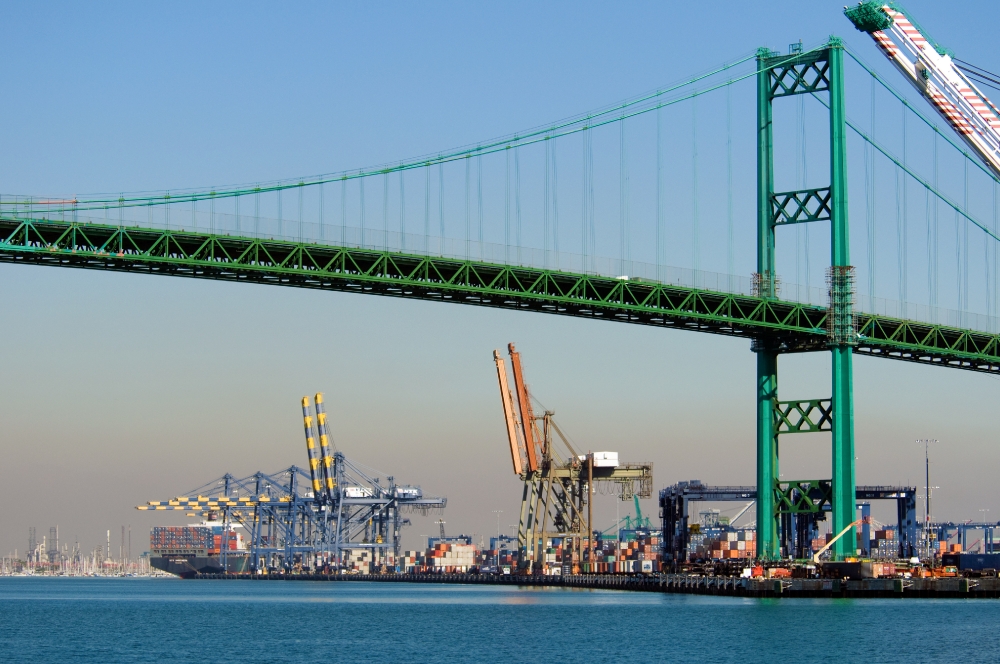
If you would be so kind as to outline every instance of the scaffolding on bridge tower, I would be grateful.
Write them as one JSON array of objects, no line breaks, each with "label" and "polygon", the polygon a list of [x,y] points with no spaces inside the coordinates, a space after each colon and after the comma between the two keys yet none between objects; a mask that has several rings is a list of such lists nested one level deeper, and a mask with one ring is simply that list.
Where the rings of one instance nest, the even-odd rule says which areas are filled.
[{"label": "scaffolding on bridge tower", "polygon": [[[781,402],[778,396],[778,357],[781,353],[807,350],[779,332],[762,331],[754,336],[752,347],[757,356],[757,419],[758,555],[765,560],[781,556],[781,529],[790,527],[790,515],[831,510],[833,532],[838,532],[855,520],[855,489],[852,356],[857,337],[854,309],[854,269],[850,264],[847,202],[846,125],[844,98],[843,43],[833,36],[824,48],[798,54],[781,55],[766,48],[758,49],[758,235],[757,272],[754,276],[755,295],[766,300],[778,300],[775,260],[775,237],[778,226],[827,221],[831,223],[831,260],[828,276],[830,307],[826,322],[832,376],[831,397]],[[774,191],[773,104],[777,98],[828,92],[830,135],[830,181],[829,187],[779,192]],[[783,481],[779,472],[779,437],[787,433],[831,432],[832,479]],[[842,538],[835,543],[832,554],[836,560],[854,554],[853,538]]]}]

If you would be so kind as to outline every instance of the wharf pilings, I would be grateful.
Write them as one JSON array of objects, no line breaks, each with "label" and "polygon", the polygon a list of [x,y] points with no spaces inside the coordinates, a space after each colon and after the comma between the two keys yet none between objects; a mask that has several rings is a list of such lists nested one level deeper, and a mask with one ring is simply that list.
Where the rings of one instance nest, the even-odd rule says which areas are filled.
[{"label": "wharf pilings", "polygon": [[1000,577],[967,578],[958,577],[911,579],[889,578],[855,579],[754,579],[673,574],[651,575],[589,575],[539,576],[469,574],[272,574],[202,574],[192,578],[210,579],[277,581],[421,583],[480,585],[502,585],[522,587],[549,587],[628,590],[633,591],[757,598],[814,598],[1000,598]]}]

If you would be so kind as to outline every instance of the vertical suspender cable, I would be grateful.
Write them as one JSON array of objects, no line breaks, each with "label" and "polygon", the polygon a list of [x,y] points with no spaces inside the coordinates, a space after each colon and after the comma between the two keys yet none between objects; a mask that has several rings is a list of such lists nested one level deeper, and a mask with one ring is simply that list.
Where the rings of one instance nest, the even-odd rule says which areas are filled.
[{"label": "vertical suspender cable", "polygon": [[510,217],[511,197],[510,174],[511,169],[510,150],[509,144],[505,149],[505,204],[504,208],[505,214],[504,220],[505,260],[505,264],[510,264]]},{"label": "vertical suspender cable", "polygon": [[366,231],[365,206],[364,177],[358,177],[359,187],[359,192],[360,208],[359,212],[360,230],[360,238],[359,247],[365,247],[365,229]]},{"label": "vertical suspender cable", "polygon": [[[255,209],[254,232],[254,237],[259,239],[260,223],[260,188],[259,183],[255,187],[255,198],[254,205]],[[211,222],[214,234],[214,201],[213,199],[211,209]]]},{"label": "vertical suspender cable", "polygon": [[[984,262],[986,301],[986,307],[987,319],[992,318],[993,312],[991,293],[992,292],[991,275],[991,248],[995,246],[995,242],[989,240],[984,245]],[[994,193],[996,184],[994,180]]]},{"label": "vertical suspender cable", "polygon": [[925,198],[924,204],[925,212],[925,236],[927,274],[926,278],[928,290],[928,305],[930,313],[933,317],[933,259],[932,236],[931,192],[929,188],[924,186]]},{"label": "vertical suspender cable", "polygon": [[345,174],[341,180],[341,246],[346,247],[346,230],[347,188],[347,178]]},{"label": "vertical suspender cable", "polygon": [[[937,317],[937,308],[939,304],[939,264],[940,257],[939,246],[939,203],[938,196],[933,196],[932,225],[932,250],[933,254],[932,269],[932,303],[934,322],[938,322]],[[935,130],[933,141],[933,184],[935,191],[939,191],[939,183],[938,134]]]},{"label": "vertical suspender cable", "polygon": [[700,240],[698,195],[698,148],[697,125],[697,97],[692,97],[692,187],[693,251],[694,287],[700,287]]},{"label": "vertical suspender cable", "polygon": [[383,213],[382,218],[383,224],[382,228],[383,250],[388,250],[388,217],[389,195],[388,168],[383,173],[383,202],[382,209]]},{"label": "vertical suspender cable", "polygon": [[404,169],[400,167],[399,174],[399,208],[400,212],[399,219],[399,239],[401,251],[406,251],[405,218],[405,196]]},{"label": "vertical suspender cable", "polygon": [[628,167],[628,147],[625,118],[620,119],[620,181],[621,249],[622,258],[621,275],[627,275],[631,274],[631,243],[630,220],[630,187]]},{"label": "vertical suspender cable", "polygon": [[597,229],[593,219],[597,216],[594,207],[594,136],[592,131],[586,133],[590,134],[587,138],[587,240],[590,247],[590,264],[589,268],[591,272],[596,272],[597,269],[595,260],[597,257]]},{"label": "vertical suspender cable", "polygon": [[624,117],[619,120],[620,157],[619,170],[619,241],[620,257],[619,270],[618,274],[623,276],[628,275],[628,271],[626,260],[627,246],[628,242],[626,228],[626,213],[625,209],[626,187],[626,158],[625,154],[626,148]]},{"label": "vertical suspender cable", "polygon": [[[802,170],[804,155],[803,143],[804,137],[804,96],[800,95],[797,99],[796,108],[795,162],[795,184],[797,188],[804,189]],[[796,301],[802,301],[801,286],[803,282],[801,271],[802,224],[795,224],[795,297]],[[806,299],[809,300],[809,293],[806,289]]]},{"label": "vertical suspender cable", "polygon": [[479,256],[480,260],[484,259],[484,244],[483,223],[484,225],[483,208],[482,181],[482,156],[480,153],[477,157],[477,196],[478,218],[478,232]]},{"label": "vertical suspender cable", "polygon": [[589,129],[585,126],[581,132],[582,144],[581,150],[582,160],[582,169],[583,179],[581,192],[582,196],[581,213],[582,211],[581,224],[581,256],[582,260],[581,269],[581,273],[586,273],[587,269],[588,243],[588,235],[589,231],[588,220],[588,165],[587,156],[588,152],[587,148],[589,137]]},{"label": "vertical suspender cable", "polygon": [[300,181],[298,192],[298,236],[299,242],[304,242],[304,216],[303,212],[304,204],[304,186]]},{"label": "vertical suspender cable", "polygon": [[553,138],[551,142],[552,170],[552,201],[553,209],[552,224],[553,240],[552,244],[555,262],[555,268],[559,270],[559,220],[558,187],[557,138]]},{"label": "vertical suspender cable", "polygon": [[[962,285],[963,301],[962,308],[963,314],[968,311],[969,305],[969,227],[967,215],[962,220],[962,228],[963,232],[962,247],[963,260],[962,267]],[[967,155],[964,162],[964,195],[963,210],[968,216],[969,212],[969,162],[970,158]]]},{"label": "vertical suspender cable", "polygon": [[[907,317],[908,283],[908,177],[904,171],[901,175],[902,181],[902,216],[901,257],[901,284],[900,295],[903,318]],[[902,150],[902,159],[904,167],[907,167],[907,126],[908,108],[903,105],[902,132],[903,143]]]},{"label": "vertical suspender cable", "polygon": [[439,211],[439,251],[440,255],[444,256],[445,229],[444,210],[444,168],[443,163],[439,163]]},{"label": "vertical suspender cable", "polygon": [[279,223],[278,226],[278,232],[280,238],[284,235],[283,226],[283,211],[282,206],[283,196],[283,192],[280,188],[276,191],[277,201],[277,214]]},{"label": "vertical suspender cable", "polygon": [[728,286],[729,293],[735,291],[734,275],[735,271],[734,262],[734,226],[733,203],[733,173],[732,150],[732,83],[726,86],[727,104],[727,264]]},{"label": "vertical suspender cable", "polygon": [[551,158],[549,140],[547,136],[544,142],[544,154],[545,158],[544,169],[543,198],[543,265],[548,270],[550,247],[549,243],[550,233],[550,180]]},{"label": "vertical suspender cable", "polygon": [[[867,271],[869,305],[874,312],[876,281],[876,162],[876,156],[874,148],[870,143],[865,143],[866,191]],[[876,129],[875,121],[876,91],[876,79],[871,76],[870,111],[870,130],[873,141]]]},{"label": "vertical suspender cable", "polygon": [[[992,315],[996,316],[1000,315],[997,307],[998,303],[998,290],[1000,290],[1000,276],[997,263],[998,253],[997,243],[991,243],[992,249],[993,283],[992,296],[993,300]],[[1000,216],[1000,200],[998,200],[998,186],[995,179],[992,186],[993,190],[993,224],[992,229],[995,235],[1000,231],[1000,224],[997,223]],[[999,330],[992,324],[989,330],[995,333]]]},{"label": "vertical suspender cable", "polygon": [[471,164],[470,155],[466,154],[464,159],[465,165],[465,256],[466,260],[470,260],[471,223]]},{"label": "vertical suspender cable", "polygon": [[956,281],[957,303],[956,308],[961,312],[963,308],[962,285],[962,239],[961,226],[962,218],[957,210],[955,213],[955,245],[956,267]]},{"label": "vertical suspender cable", "polygon": [[[875,307],[875,292],[878,281],[878,269],[876,261],[877,256],[877,234],[875,230],[876,210],[878,203],[877,171],[875,159],[875,146],[870,144],[866,146],[871,150],[871,203],[868,209],[870,220],[868,227],[868,269],[869,275],[868,293],[872,301],[871,306]],[[875,77],[872,75],[872,95],[871,116],[872,140],[875,140]]]},{"label": "vertical suspender cable", "polygon": [[237,195],[235,198],[235,208],[236,230],[238,235],[241,231],[241,223],[240,206],[240,202],[241,196]]},{"label": "vertical suspender cable", "polygon": [[663,258],[663,202],[662,163],[662,109],[658,106],[656,113],[656,231],[655,235],[656,251],[656,275],[657,281],[663,282],[662,270]]},{"label": "vertical suspender cable", "polygon": [[[805,295],[806,301],[811,302],[811,259],[810,236],[810,224],[807,223],[803,225],[803,246],[805,289]],[[799,96],[803,103],[803,123],[801,129],[802,188],[806,187],[808,182],[807,139],[807,133],[805,125],[804,97]]]},{"label": "vertical suspender cable", "polygon": [[325,182],[318,185],[319,217],[319,223],[320,239],[325,240]]},{"label": "vertical suspender cable", "polygon": [[520,185],[519,146],[515,145],[514,152],[515,188],[515,215],[517,255],[518,264],[521,265],[522,261],[521,249],[522,245],[521,224],[521,197],[520,199],[521,190]]},{"label": "vertical suspender cable", "polygon": [[424,166],[425,182],[425,195],[424,218],[424,238],[423,247],[425,255],[429,253],[430,215],[429,209],[430,207],[430,164]]},{"label": "vertical suspender cable", "polygon": [[906,179],[906,173],[900,174],[900,169],[897,165],[894,170],[896,177],[896,291],[899,302],[899,315],[904,317],[903,306],[903,217],[902,211],[903,207],[903,188],[899,178]]}]

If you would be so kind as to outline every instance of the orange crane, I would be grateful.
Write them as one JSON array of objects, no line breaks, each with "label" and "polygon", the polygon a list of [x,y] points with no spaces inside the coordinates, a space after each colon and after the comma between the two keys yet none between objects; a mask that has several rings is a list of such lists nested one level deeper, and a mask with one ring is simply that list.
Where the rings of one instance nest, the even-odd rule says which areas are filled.
[{"label": "orange crane", "polygon": [[531,405],[528,387],[524,380],[520,356],[513,343],[508,343],[508,351],[510,355],[521,418],[521,422],[528,463],[528,472],[535,472],[539,469],[538,459],[540,455],[536,453],[535,418]]},{"label": "orange crane", "polygon": [[[609,483],[622,500],[631,500],[633,496],[650,497],[652,488],[652,464],[618,464],[617,453],[603,452],[583,455],[577,452],[556,423],[550,410],[537,417],[531,405],[531,396],[524,377],[520,355],[512,342],[508,347],[513,371],[514,389],[509,384],[504,359],[498,349],[493,353],[512,465],[523,484],[518,540],[522,566],[536,573],[545,573],[555,567],[567,567],[577,571],[581,562],[594,563],[592,519],[592,499],[595,483]],[[548,541],[554,538],[563,540],[563,561],[549,560],[545,551]],[[553,432],[563,444],[558,450],[554,445]]]},{"label": "orange crane", "polygon": [[516,475],[522,475],[523,469],[522,456],[526,456],[526,452],[523,453],[524,444],[518,435],[519,424],[512,402],[512,396],[508,385],[507,376],[504,360],[498,350],[494,350],[494,357],[498,378],[507,434],[512,458],[513,469]]}]

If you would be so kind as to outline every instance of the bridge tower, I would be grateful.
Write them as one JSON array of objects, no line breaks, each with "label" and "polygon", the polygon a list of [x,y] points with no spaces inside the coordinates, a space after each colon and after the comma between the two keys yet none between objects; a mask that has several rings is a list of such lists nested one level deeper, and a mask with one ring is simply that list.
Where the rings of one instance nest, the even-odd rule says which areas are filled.
[{"label": "bridge tower", "polygon": [[[825,47],[804,53],[796,51],[784,56],[763,48],[758,50],[758,262],[754,282],[755,294],[766,301],[779,298],[775,266],[775,232],[778,226],[829,220],[831,228],[831,264],[827,276],[830,298],[824,341],[809,345],[783,336],[780,332],[757,334],[752,345],[757,357],[757,446],[758,554],[763,559],[778,558],[782,539],[789,543],[792,517],[813,518],[830,509],[834,534],[855,521],[855,486],[852,353],[857,337],[854,305],[854,268],[850,265],[847,200],[846,137],[842,41],[833,36]],[[827,91],[830,127],[830,184],[826,188],[779,192],[774,191],[772,104],[776,98]],[[832,391],[830,399],[778,400],[778,356],[782,353],[824,349],[832,354]],[[788,433],[831,432],[832,479],[781,481],[779,470],[779,437]],[[847,535],[836,542],[832,552],[836,560],[854,554],[855,538]]]}]

